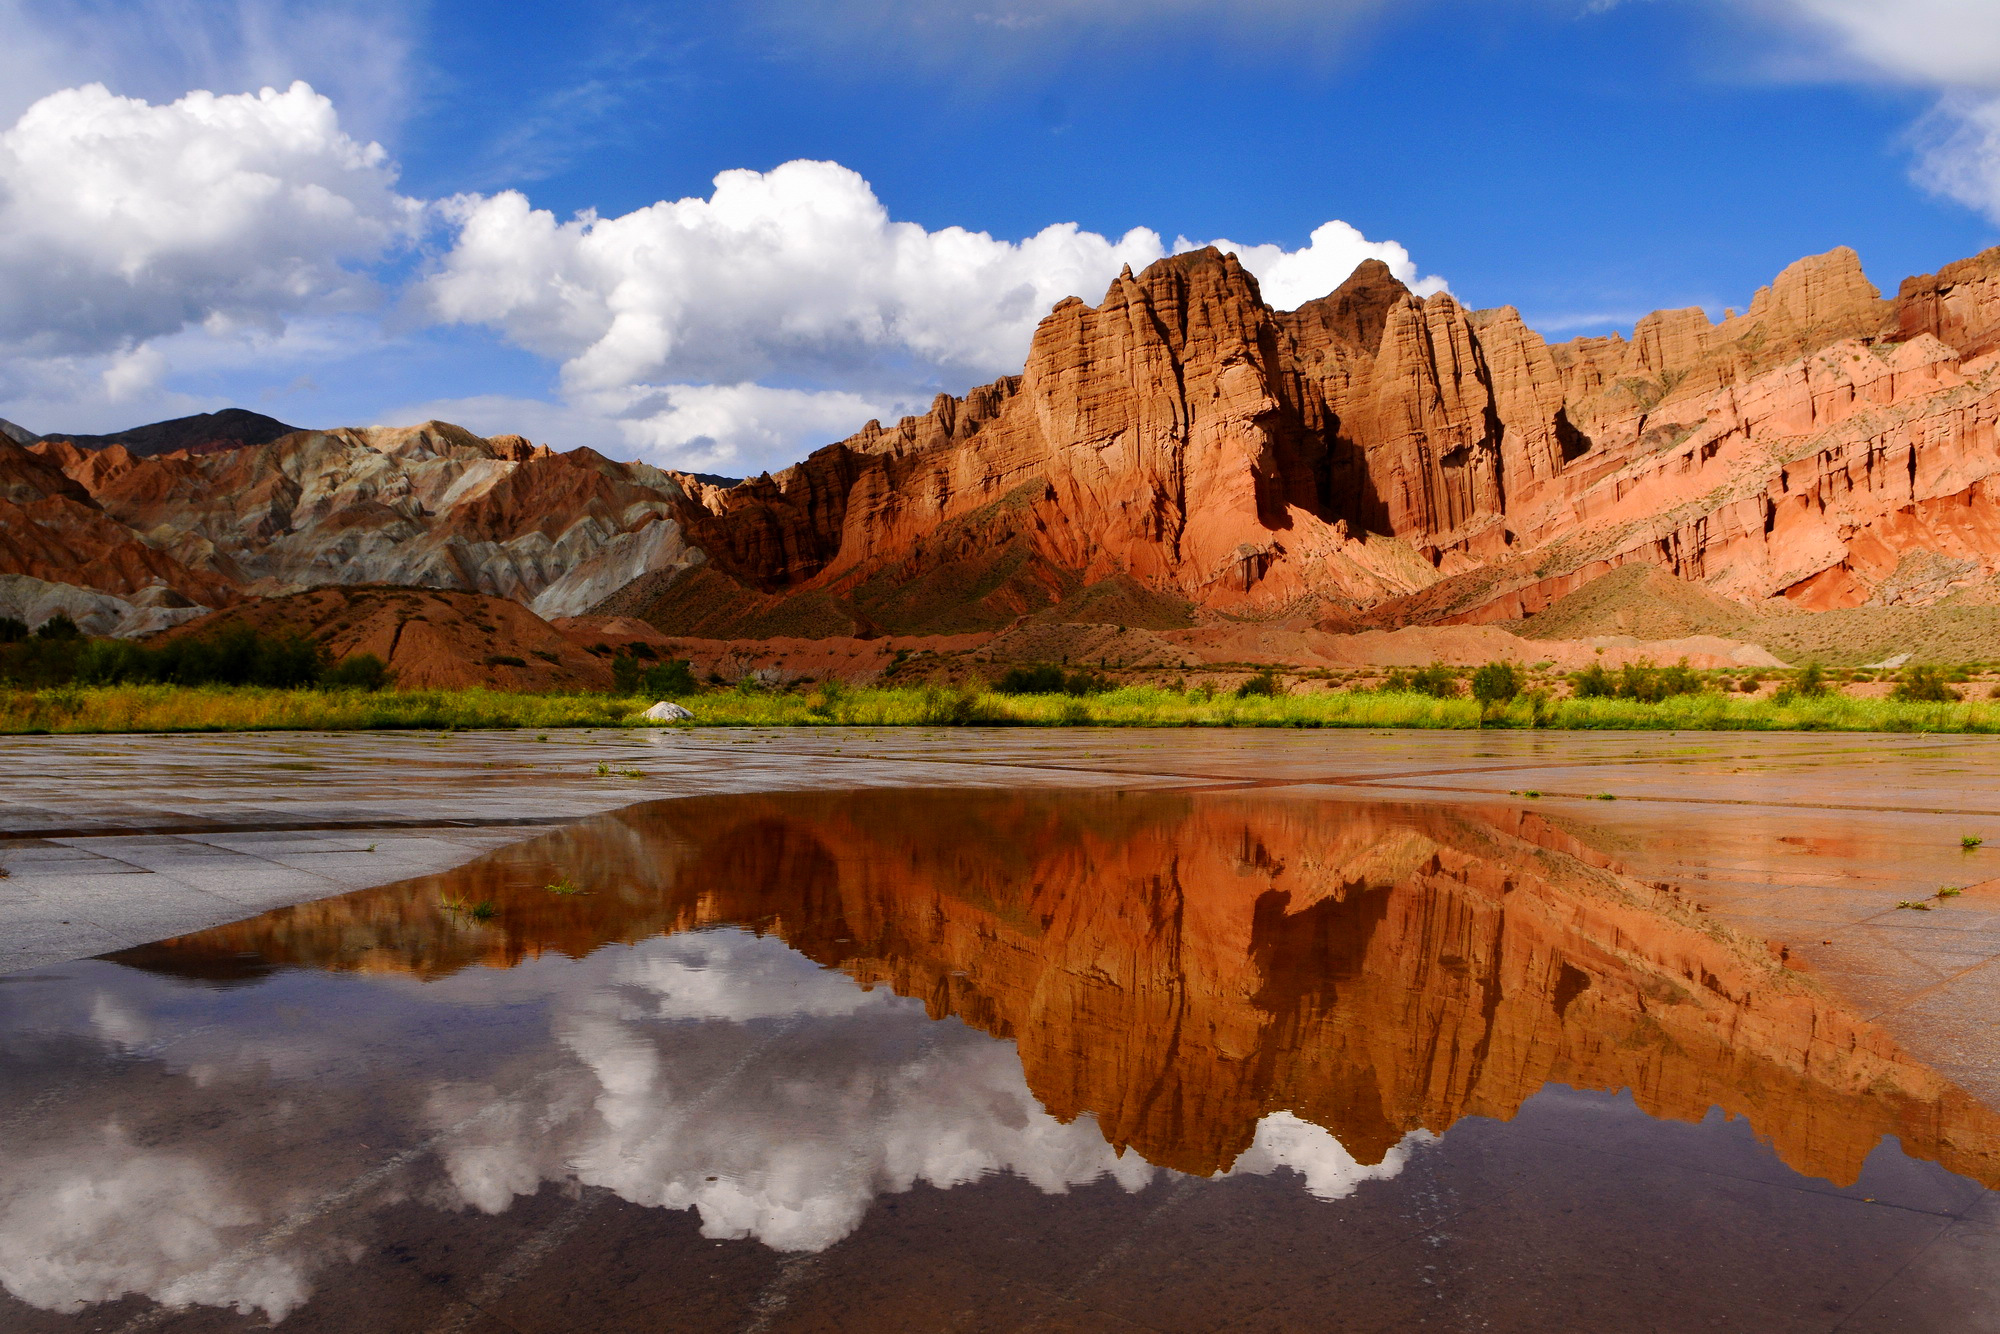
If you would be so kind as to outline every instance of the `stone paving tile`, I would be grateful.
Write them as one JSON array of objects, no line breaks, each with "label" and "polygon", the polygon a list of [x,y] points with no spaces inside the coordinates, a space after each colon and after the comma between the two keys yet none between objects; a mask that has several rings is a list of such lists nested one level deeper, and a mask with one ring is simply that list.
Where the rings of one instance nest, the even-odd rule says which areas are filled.
[{"label": "stone paving tile", "polygon": [[[1607,852],[1630,874],[1682,884],[1722,919],[1792,945],[1825,976],[1885,1017],[1931,996],[1933,989],[2000,950],[2000,900],[1875,922],[1898,899],[2000,876],[2000,740],[1880,736],[1217,731],[809,729],[777,731],[597,731],[536,733],[373,733],[9,739],[14,764],[0,772],[0,863],[16,869],[0,894],[0,943],[20,957],[42,906],[143,867],[214,898],[228,916],[444,869],[560,822],[648,799],[731,791],[902,786],[1055,787],[1231,781],[1295,784],[1300,795],[1522,805]],[[1509,800],[1503,792],[1559,784],[1651,800]],[[1858,808],[1870,806],[1962,806],[1975,816]],[[95,831],[58,841],[10,837],[50,828]],[[1966,855],[1957,842],[1967,832],[1995,838],[1995,847]],[[597,764],[643,770],[644,780],[597,777]],[[1855,803],[1856,810],[1815,809],[1812,803]]]},{"label": "stone paving tile", "polygon": [[0,933],[0,982],[11,972],[57,964],[125,947],[132,943],[128,936],[80,919],[59,919],[52,915],[16,915],[9,913],[6,931]]},{"label": "stone paving tile", "polygon": [[[1843,1334],[1877,1334],[1921,1330],[1949,1330],[1957,1334],[1993,1334],[2000,1331],[2000,1228],[1964,1219],[1954,1222],[1839,1327]],[[1940,1309],[1940,1301],[1952,1302],[1952,1309]]]}]

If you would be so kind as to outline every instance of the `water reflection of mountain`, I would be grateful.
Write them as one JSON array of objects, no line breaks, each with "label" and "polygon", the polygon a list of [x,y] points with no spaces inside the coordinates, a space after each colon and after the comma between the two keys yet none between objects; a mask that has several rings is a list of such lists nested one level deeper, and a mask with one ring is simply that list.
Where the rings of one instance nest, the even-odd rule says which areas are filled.
[{"label": "water reflection of mountain", "polygon": [[[2000,1119],[1919,1063],[1762,943],[1711,920],[1672,892],[1634,880],[1530,814],[1331,802],[1268,794],[1027,794],[877,792],[698,799],[642,805],[494,853],[457,871],[295,908],[114,957],[135,966],[213,980],[290,965],[440,977],[474,965],[506,967],[550,951],[579,957],[603,945],[728,922],[776,935],[809,958],[1015,1041],[1031,1090],[1058,1119],[1092,1112],[1106,1137],[1155,1163],[1203,1175],[1225,1168],[1250,1145],[1260,1117],[1287,1110],[1332,1132],[1362,1164],[1377,1162],[1411,1130],[1443,1131],[1464,1115],[1507,1119],[1544,1084],[1628,1090],[1652,1116],[1693,1121],[1714,1107],[1748,1119],[1793,1169],[1848,1184],[1881,1137],[1989,1185],[2000,1185]],[[439,907],[443,899],[494,905],[490,921]],[[563,897],[546,887],[565,877],[587,892]]]}]

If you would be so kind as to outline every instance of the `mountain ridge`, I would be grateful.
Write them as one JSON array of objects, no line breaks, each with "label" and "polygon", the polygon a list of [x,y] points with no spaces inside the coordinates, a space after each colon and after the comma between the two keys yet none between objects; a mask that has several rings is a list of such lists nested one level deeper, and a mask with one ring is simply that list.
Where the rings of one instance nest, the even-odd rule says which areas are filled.
[{"label": "mountain ridge", "polygon": [[508,596],[551,619],[588,613],[640,618],[667,635],[849,637],[982,633],[1093,603],[1086,591],[1119,580],[1196,618],[1246,619],[1334,629],[1520,621],[1620,566],[1644,563],[1745,607],[1926,606],[1999,575],[2000,248],[1910,280],[1884,299],[1850,249],[1800,259],[1719,324],[1698,309],[1655,311],[1622,335],[1548,343],[1510,307],[1470,311],[1445,291],[1421,299],[1372,260],[1325,297],[1277,312],[1235,256],[1203,249],[1120,274],[1097,305],[1066,298],[1038,326],[1022,370],[885,427],[878,421],[782,470],[733,483],[447,425],[287,432],[257,444],[143,454],[122,443],[0,439],[0,570],[130,598],[156,585],[203,607],[334,584],[391,583]]}]

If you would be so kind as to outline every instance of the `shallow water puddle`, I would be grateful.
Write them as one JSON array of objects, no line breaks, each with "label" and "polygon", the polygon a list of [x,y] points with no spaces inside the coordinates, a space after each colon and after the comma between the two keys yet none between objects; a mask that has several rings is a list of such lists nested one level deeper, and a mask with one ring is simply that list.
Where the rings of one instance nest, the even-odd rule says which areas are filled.
[{"label": "shallow water puddle", "polygon": [[1532,812],[1341,802],[1260,789],[1202,793],[871,792],[697,799],[641,805],[510,846],[456,871],[278,911],[213,931],[0,981],[0,1329],[869,1329],[1977,1329],[2000,1325],[2000,1118],[1900,1050],[1774,949],[1627,875]]}]

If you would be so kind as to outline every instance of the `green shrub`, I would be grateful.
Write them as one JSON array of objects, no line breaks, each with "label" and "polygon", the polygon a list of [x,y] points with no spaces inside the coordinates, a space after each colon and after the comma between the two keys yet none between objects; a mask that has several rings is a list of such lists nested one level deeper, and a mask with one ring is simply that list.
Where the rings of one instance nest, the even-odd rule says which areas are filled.
[{"label": "green shrub", "polygon": [[615,693],[621,695],[635,695],[640,693],[643,668],[636,658],[621,650],[613,656],[611,663]]},{"label": "green shrub", "polygon": [[1908,668],[1893,688],[1889,697],[1893,700],[1915,702],[1955,702],[1962,699],[1962,692],[1951,686],[1941,668],[1919,665]]},{"label": "green shrub", "polygon": [[1078,697],[1103,693],[1113,688],[1113,683],[1101,674],[1085,670],[1067,672],[1061,667],[1049,664],[1010,668],[993,688],[997,693],[1013,695],[1044,695],[1065,694]]},{"label": "green shrub", "polygon": [[927,725],[962,726],[994,721],[980,697],[982,683],[976,680],[968,680],[955,687],[939,684],[928,686],[923,692],[919,722]]},{"label": "green shrub", "polygon": [[0,681],[39,688],[62,684],[103,685],[160,683],[182,685],[245,685],[288,688],[318,685],[327,667],[323,648],[294,630],[266,634],[240,622],[202,636],[182,636],[153,647],[117,639],[89,639],[60,632],[36,635],[0,647]]},{"label": "green shrub", "polygon": [[699,693],[700,687],[692,672],[690,659],[674,659],[648,668],[643,675],[644,693],[665,697],[684,697]]},{"label": "green shrub", "polygon": [[1573,696],[1583,699],[1610,698],[1616,696],[1616,682],[1600,663],[1593,663],[1571,677]]},{"label": "green shrub", "polygon": [[334,688],[351,688],[372,691],[381,690],[389,683],[391,676],[386,664],[376,655],[369,652],[349,655],[324,671],[321,676],[321,685]]},{"label": "green shrub", "polygon": [[267,634],[239,622],[207,635],[176,638],[150,651],[157,680],[175,684],[250,685],[287,688],[316,684],[325,668],[325,651],[310,638],[289,629]]},{"label": "green shrub", "polygon": [[[612,657],[614,692],[620,695],[651,695],[657,697],[683,697],[699,693],[701,688],[693,674],[689,659],[676,659],[647,666],[633,653],[622,650]],[[656,659],[658,655],[650,646],[634,645],[633,649],[646,648],[645,658]]]},{"label": "green shrub", "polygon": [[1790,685],[1790,690],[1794,695],[1813,698],[1825,695],[1830,688],[1823,668],[1817,662],[1811,662],[1796,673]]},{"label": "green shrub", "polygon": [[34,632],[36,638],[48,640],[75,640],[82,637],[82,632],[71,617],[64,613],[58,612],[38,625]]},{"label": "green shrub", "polygon": [[1479,668],[1472,674],[1471,685],[1473,697],[1483,703],[1504,703],[1511,700],[1521,692],[1523,685],[1522,674],[1513,664],[1495,661]]},{"label": "green shrub", "polygon": [[1403,692],[1420,694],[1440,699],[1456,698],[1461,692],[1456,672],[1440,664],[1434,663],[1427,667],[1410,672],[1399,669],[1390,670],[1380,688],[1387,692]]},{"label": "green shrub", "polygon": [[1274,671],[1267,668],[1241,683],[1236,692],[1237,698],[1274,697],[1282,693]]},{"label": "green shrub", "polygon": [[1618,675],[1615,692],[1617,697],[1631,699],[1644,703],[1657,703],[1664,699],[1679,695],[1697,693],[1703,688],[1701,677],[1683,661],[1669,668],[1659,668],[1647,663],[1627,664]]},{"label": "green shrub", "polygon": [[25,622],[18,618],[7,616],[0,616],[0,644],[9,644],[16,643],[28,637],[29,629]]},{"label": "green shrub", "polygon": [[1013,667],[1004,673],[995,687],[996,691],[1003,694],[1017,695],[1064,694],[1066,675],[1062,668],[1051,664]]}]

